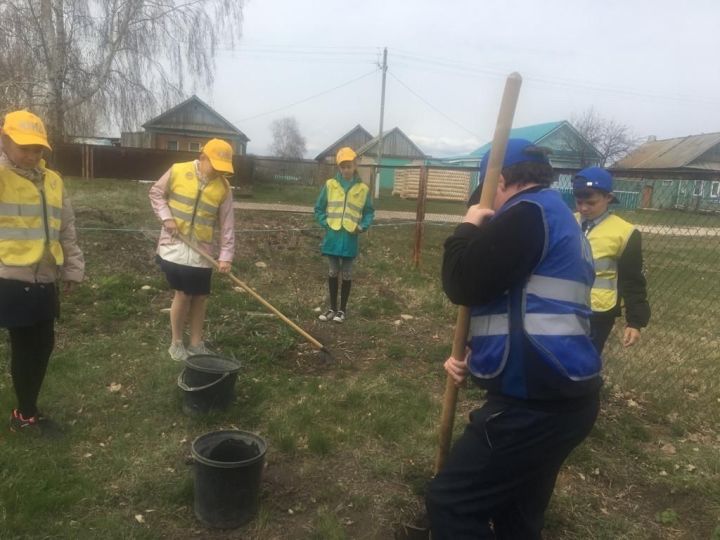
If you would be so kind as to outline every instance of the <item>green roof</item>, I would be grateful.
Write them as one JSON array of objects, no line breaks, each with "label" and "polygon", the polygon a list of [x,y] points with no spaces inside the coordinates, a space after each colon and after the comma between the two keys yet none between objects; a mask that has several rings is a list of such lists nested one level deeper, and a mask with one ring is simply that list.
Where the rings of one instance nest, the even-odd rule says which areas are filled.
[{"label": "green roof", "polygon": [[[510,138],[518,138],[530,140],[531,142],[536,143],[561,126],[565,122],[561,121],[556,121],[511,129],[510,134]],[[482,157],[489,149],[492,143],[486,143],[486,144],[475,150],[470,153],[469,156],[476,157]]]}]

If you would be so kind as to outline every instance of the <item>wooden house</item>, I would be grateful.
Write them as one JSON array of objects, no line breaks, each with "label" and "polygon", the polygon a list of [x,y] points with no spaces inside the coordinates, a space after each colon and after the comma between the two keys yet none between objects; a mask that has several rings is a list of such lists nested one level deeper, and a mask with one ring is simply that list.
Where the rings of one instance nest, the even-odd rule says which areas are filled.
[{"label": "wooden house", "polygon": [[121,136],[121,146],[161,149],[165,150],[198,152],[207,141],[213,138],[220,138],[230,143],[236,155],[245,155],[249,138],[241,131],[212,108],[194,95],[192,97],[143,124],[144,132],[124,132]]}]

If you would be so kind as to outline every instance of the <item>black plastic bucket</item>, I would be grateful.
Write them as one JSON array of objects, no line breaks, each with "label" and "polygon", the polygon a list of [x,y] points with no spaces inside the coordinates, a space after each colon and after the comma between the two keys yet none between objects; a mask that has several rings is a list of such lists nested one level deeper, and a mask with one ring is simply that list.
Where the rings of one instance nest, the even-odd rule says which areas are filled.
[{"label": "black plastic bucket", "polygon": [[185,360],[185,369],[179,374],[177,382],[178,386],[183,392],[183,411],[187,414],[205,414],[212,410],[226,410],[233,401],[235,396],[235,384],[238,372],[241,366],[239,361],[214,355],[192,355]]},{"label": "black plastic bucket", "polygon": [[194,462],[194,511],[197,518],[207,526],[219,528],[235,528],[247,523],[254,518],[258,510],[261,479],[267,445],[262,438],[252,433],[238,430],[225,430],[207,433],[193,440],[191,451]]}]

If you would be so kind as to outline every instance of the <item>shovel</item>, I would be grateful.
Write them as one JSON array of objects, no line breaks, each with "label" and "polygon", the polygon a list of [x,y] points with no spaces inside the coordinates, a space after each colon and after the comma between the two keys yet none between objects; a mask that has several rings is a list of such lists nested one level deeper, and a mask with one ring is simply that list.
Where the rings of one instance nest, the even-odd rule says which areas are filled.
[{"label": "shovel", "polygon": [[[483,208],[492,208],[506,148],[523,78],[517,73],[512,73],[507,77],[492,143],[488,166],[482,185],[482,190],[479,205]],[[449,452],[452,435],[458,393],[458,389],[452,377],[447,375],[439,432],[439,440],[433,473],[438,473],[444,464]],[[451,353],[454,358],[463,358],[465,353],[470,315],[469,307],[459,305]],[[395,540],[424,540],[430,538],[430,528],[427,516],[420,516],[412,524],[404,524],[395,530]]]},{"label": "shovel", "polygon": [[[227,273],[226,275],[237,285],[244,290],[287,325],[293,330],[301,336],[316,349],[331,358],[333,357],[329,350],[320,342],[301,328],[295,323],[283,314],[244,282],[231,273]],[[178,237],[187,245],[209,263],[217,270],[219,270],[219,264],[212,256],[207,253],[192,239],[179,233]]]}]

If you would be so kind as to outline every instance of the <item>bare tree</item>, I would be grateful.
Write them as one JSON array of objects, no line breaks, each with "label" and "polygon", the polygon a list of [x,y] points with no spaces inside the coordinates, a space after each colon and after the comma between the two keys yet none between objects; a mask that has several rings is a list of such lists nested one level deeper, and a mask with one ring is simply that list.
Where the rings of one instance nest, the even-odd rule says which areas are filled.
[{"label": "bare tree", "polygon": [[[221,43],[232,47],[241,34],[243,0],[1,0],[0,5],[0,103],[0,111],[26,107],[44,116],[52,139],[62,140],[67,133],[88,133],[100,123],[119,125],[121,129],[133,129],[151,113],[183,97],[198,84],[204,89],[212,85],[215,71],[214,58]],[[185,89],[187,79],[193,87]]]},{"label": "bare tree", "polygon": [[[614,120],[602,117],[591,107],[577,115],[573,115],[570,122],[584,138],[589,143],[597,149],[601,156],[600,166],[610,165],[623,158],[639,143],[639,139],[633,135],[629,127]],[[580,156],[583,166],[589,165],[589,158],[587,150],[584,145],[580,146],[576,143],[568,143],[579,147],[573,148]]]},{"label": "bare tree", "polygon": [[301,134],[297,120],[293,117],[285,117],[273,121],[271,125],[273,140],[271,147],[271,152],[277,156],[289,158],[302,158],[306,151],[306,140]]}]

